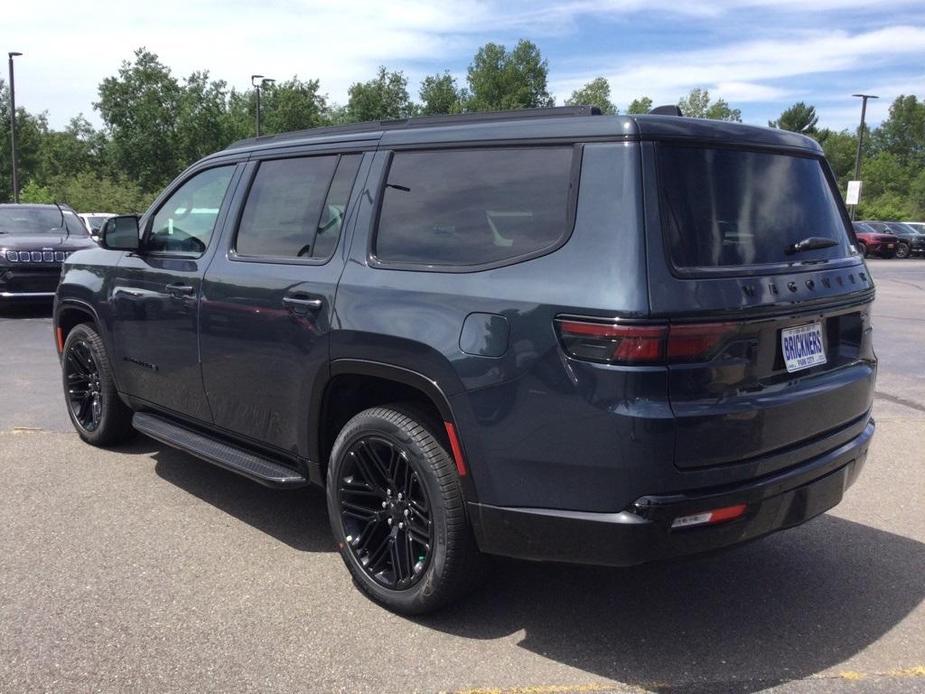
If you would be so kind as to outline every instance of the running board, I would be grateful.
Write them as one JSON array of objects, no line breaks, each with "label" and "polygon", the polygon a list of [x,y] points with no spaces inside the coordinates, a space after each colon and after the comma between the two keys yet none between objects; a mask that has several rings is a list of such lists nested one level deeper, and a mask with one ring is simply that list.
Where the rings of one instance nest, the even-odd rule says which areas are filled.
[{"label": "running board", "polygon": [[282,488],[291,488],[304,486],[309,483],[304,476],[285,466],[236,446],[215,439],[178,425],[167,419],[147,412],[134,413],[132,424],[136,430],[167,445],[184,451],[213,464],[244,476],[269,487]]}]

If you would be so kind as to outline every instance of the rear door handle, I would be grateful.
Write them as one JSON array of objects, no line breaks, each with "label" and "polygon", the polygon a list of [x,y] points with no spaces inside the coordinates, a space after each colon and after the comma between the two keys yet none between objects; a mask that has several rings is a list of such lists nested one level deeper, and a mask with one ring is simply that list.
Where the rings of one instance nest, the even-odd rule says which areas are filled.
[{"label": "rear door handle", "polygon": [[320,310],[323,305],[322,299],[318,298],[305,298],[293,296],[285,296],[282,301],[286,305],[292,307],[297,307],[312,310]]},{"label": "rear door handle", "polygon": [[192,295],[194,290],[193,286],[176,283],[177,284],[170,284],[166,285],[166,290],[168,294],[179,297]]}]

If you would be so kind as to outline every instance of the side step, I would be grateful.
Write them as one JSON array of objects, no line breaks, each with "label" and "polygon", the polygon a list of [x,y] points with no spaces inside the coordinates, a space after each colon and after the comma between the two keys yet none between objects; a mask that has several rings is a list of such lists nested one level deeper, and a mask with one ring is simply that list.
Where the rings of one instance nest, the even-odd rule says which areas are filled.
[{"label": "side step", "polygon": [[297,472],[285,466],[238,447],[209,437],[176,424],[165,418],[146,412],[139,412],[134,414],[132,423],[134,428],[140,432],[169,446],[182,450],[213,464],[249,478],[266,486],[278,488],[292,488],[308,485],[308,480]]}]

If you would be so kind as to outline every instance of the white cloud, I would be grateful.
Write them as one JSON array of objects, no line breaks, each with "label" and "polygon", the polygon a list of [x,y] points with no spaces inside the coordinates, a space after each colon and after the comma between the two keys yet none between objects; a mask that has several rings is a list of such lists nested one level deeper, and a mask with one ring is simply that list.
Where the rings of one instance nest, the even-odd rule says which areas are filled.
[{"label": "white cloud", "polygon": [[[850,9],[877,13],[880,19],[905,16],[904,7],[918,7],[912,0],[896,0],[887,4],[858,0],[816,0],[811,7],[801,0],[586,0],[542,2],[538,0],[393,0],[340,0],[160,0],[155,3],[134,3],[121,0],[48,0],[5,4],[0,31],[0,48],[25,52],[17,62],[17,91],[20,103],[34,111],[49,109],[51,125],[60,126],[79,111],[91,116],[98,84],[143,44],[155,53],[180,76],[202,68],[240,88],[247,87],[251,73],[258,72],[278,78],[316,77],[333,100],[343,102],[351,82],[370,78],[379,64],[406,71],[414,88],[423,75],[449,66],[458,74],[477,46],[492,39],[509,43],[521,36],[535,39],[548,55],[545,44],[553,43],[568,53],[551,58],[551,87],[560,99],[599,73],[608,76],[618,103],[646,93],[659,102],[671,103],[693,86],[705,86],[731,102],[751,103],[788,98],[800,92],[786,85],[788,79],[848,71],[865,72],[895,60],[925,57],[925,27],[895,26],[858,32],[793,29],[827,24],[816,20],[820,12]],[[669,24],[676,33],[689,21],[699,27],[691,32],[691,41],[717,34],[716,48],[604,54],[582,50],[582,21],[613,28],[615,42],[642,25],[656,34]],[[727,36],[739,26],[765,38],[729,43]]]}]

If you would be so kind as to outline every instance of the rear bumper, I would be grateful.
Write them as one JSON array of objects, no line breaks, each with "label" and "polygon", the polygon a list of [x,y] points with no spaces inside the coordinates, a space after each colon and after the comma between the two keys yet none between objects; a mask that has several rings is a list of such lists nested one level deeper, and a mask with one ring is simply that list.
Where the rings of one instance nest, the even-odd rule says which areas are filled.
[{"label": "rear bumper", "polygon": [[[798,525],[830,509],[839,503],[845,490],[855,481],[864,464],[875,426],[871,418],[860,435],[829,452],[782,471],[741,484],[677,494],[643,496],[621,512],[607,513],[502,507],[473,503],[468,506],[479,546],[483,552],[526,559],[623,566],[720,549]],[[675,518],[742,503],[747,504],[745,516],[719,525],[672,529],[671,524]]]}]

